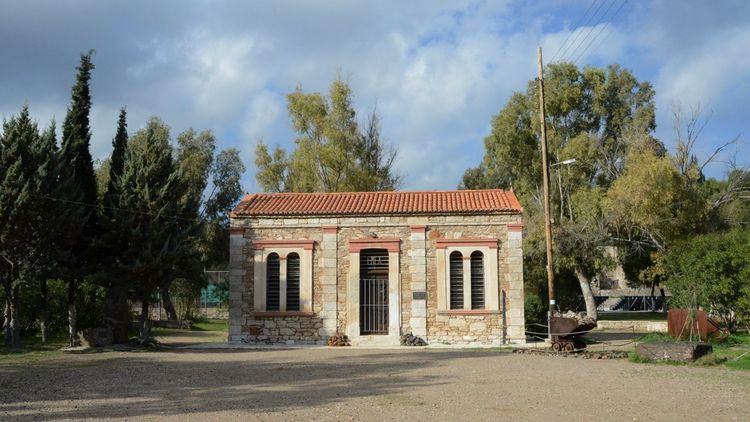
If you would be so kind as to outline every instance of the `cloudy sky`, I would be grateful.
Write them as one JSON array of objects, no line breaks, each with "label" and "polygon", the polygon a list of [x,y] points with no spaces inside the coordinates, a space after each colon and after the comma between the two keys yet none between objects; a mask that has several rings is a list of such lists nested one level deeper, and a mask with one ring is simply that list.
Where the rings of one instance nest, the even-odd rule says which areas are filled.
[{"label": "cloudy sky", "polygon": [[[652,81],[657,93],[657,136],[673,146],[674,132],[670,116],[674,103],[711,111],[713,117],[701,137],[701,153],[739,134],[746,142],[735,152],[741,162],[750,162],[750,130],[750,1],[549,0],[544,2],[490,1],[182,1],[9,1],[3,2],[0,18],[0,116],[9,117],[26,102],[42,126],[53,117],[62,122],[80,53],[94,47],[96,69],[93,75],[92,154],[99,159],[109,155],[119,107],[128,106],[130,131],[140,128],[151,114],[160,116],[173,128],[173,136],[189,127],[214,130],[221,147],[238,147],[249,171],[243,179],[245,191],[256,191],[253,147],[261,137],[268,144],[291,148],[294,138],[286,111],[286,95],[299,85],[306,91],[324,91],[339,73],[353,86],[356,107],[361,116],[376,107],[382,118],[385,138],[399,149],[397,169],[406,176],[402,189],[452,189],[465,169],[480,162],[491,117],[503,106],[513,91],[523,90],[536,71],[536,47],[543,46],[546,58],[600,66],[615,62],[632,70],[639,79]],[[709,172],[722,176],[717,165]]]}]

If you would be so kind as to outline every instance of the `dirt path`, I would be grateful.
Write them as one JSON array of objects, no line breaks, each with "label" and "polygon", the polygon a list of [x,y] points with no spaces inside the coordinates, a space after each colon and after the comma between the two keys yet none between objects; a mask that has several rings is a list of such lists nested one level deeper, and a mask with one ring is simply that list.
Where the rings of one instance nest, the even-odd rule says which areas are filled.
[{"label": "dirt path", "polygon": [[61,359],[14,365],[0,363],[0,420],[104,418],[206,420],[234,420],[250,417],[261,420],[545,420],[750,420],[750,372],[725,369],[643,365],[622,361],[598,361],[525,355],[475,350],[367,350],[346,348],[338,349],[252,350],[183,350],[151,352],[113,352],[93,354],[66,355]]}]

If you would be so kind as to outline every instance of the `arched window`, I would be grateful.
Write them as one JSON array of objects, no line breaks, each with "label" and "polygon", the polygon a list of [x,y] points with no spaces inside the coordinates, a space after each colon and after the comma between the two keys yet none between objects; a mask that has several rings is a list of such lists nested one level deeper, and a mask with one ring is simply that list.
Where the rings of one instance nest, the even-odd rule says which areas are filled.
[{"label": "arched window", "polygon": [[471,275],[470,279],[471,285],[471,309],[484,309],[485,305],[484,279],[483,256],[482,252],[476,251],[471,254],[470,261]]},{"label": "arched window", "polygon": [[279,255],[275,253],[270,253],[267,258],[266,275],[266,310],[271,311],[280,311],[280,262]]},{"label": "arched window", "polygon": [[463,257],[461,253],[457,251],[455,251],[450,254],[449,264],[450,262],[450,276],[449,278],[450,282],[449,286],[450,292],[450,309],[464,309],[463,274]]},{"label": "arched window", "polygon": [[300,256],[296,253],[292,252],[287,257],[287,279],[286,302],[286,311],[300,311]]}]

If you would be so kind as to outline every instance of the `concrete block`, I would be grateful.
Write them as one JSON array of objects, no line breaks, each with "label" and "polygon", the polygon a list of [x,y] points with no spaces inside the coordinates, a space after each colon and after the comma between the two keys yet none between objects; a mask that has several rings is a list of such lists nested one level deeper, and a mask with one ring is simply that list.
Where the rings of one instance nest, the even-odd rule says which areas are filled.
[{"label": "concrete block", "polygon": [[636,347],[636,352],[640,358],[661,361],[671,361],[688,362],[693,361],[707,354],[712,353],[712,345],[701,342],[655,342],[653,343],[639,343]]}]

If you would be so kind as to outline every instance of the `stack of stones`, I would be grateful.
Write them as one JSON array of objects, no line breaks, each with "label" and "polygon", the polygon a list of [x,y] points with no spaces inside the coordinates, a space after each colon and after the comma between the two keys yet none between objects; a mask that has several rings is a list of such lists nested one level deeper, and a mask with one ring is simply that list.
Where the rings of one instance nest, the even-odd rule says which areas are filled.
[{"label": "stack of stones", "polygon": [[410,333],[400,336],[400,344],[403,346],[425,346],[428,344],[421,338]]},{"label": "stack of stones", "polygon": [[327,345],[330,346],[337,347],[350,346],[350,342],[348,338],[348,336],[339,334],[331,336],[330,336],[327,341]]}]

